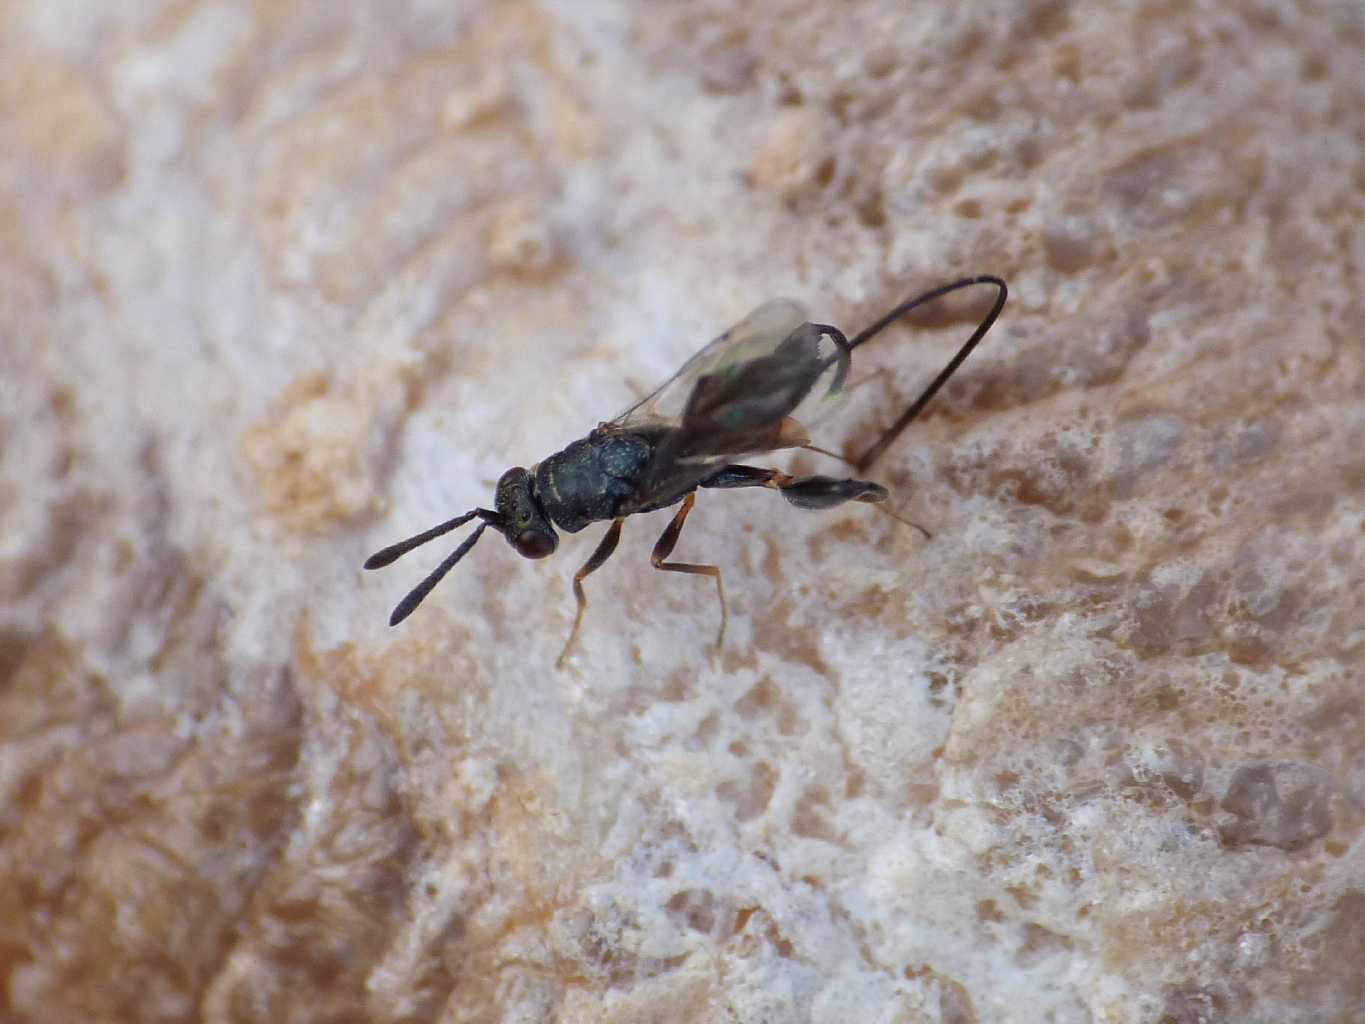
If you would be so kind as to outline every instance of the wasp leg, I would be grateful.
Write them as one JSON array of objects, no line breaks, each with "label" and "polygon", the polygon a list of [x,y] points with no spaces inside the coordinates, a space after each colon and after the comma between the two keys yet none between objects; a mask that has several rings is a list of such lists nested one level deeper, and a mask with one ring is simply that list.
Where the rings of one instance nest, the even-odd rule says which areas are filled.
[{"label": "wasp leg", "polygon": [[588,603],[582,584],[582,580],[601,566],[613,553],[619,541],[623,520],[619,517],[612,524],[591,556],[575,574],[573,581],[573,590],[577,604],[575,620],[568,638],[556,662],[556,667],[561,669],[579,631],[585,610]]},{"label": "wasp leg", "polygon": [[879,484],[855,479],[837,479],[819,475],[797,478],[777,470],[739,465],[724,466],[699,484],[703,488],[716,488],[766,487],[779,490],[789,503],[799,508],[813,510],[831,508],[849,501],[872,503],[892,517],[917,529],[928,539],[932,536],[921,526],[900,518],[881,505],[888,497],[888,491]]},{"label": "wasp leg", "polygon": [[705,488],[720,488],[724,489],[754,487],[767,487],[778,489],[795,481],[796,478],[777,470],[740,465],[729,465],[721,468],[701,482],[699,486]]},{"label": "wasp leg", "polygon": [[876,503],[884,502],[888,496],[887,490],[879,484],[853,479],[838,479],[817,475],[795,479],[791,478],[776,486],[788,502],[799,508],[813,510],[831,508],[849,501]]},{"label": "wasp leg", "polygon": [[716,643],[718,649],[722,644],[727,622],[727,612],[720,570],[717,566],[664,561],[674,549],[687,517],[695,502],[695,493],[688,493],[682,505],[656,544],[651,555],[651,564],[658,570],[710,576],[715,580],[721,609],[721,621]]},{"label": "wasp leg", "polygon": [[833,507],[851,500],[875,503],[885,501],[889,494],[883,486],[872,482],[853,479],[839,479],[818,475],[798,478],[777,470],[739,465],[729,465],[722,468],[701,482],[699,486],[706,488],[729,488],[764,487],[779,490],[793,506],[805,509],[821,509]]}]

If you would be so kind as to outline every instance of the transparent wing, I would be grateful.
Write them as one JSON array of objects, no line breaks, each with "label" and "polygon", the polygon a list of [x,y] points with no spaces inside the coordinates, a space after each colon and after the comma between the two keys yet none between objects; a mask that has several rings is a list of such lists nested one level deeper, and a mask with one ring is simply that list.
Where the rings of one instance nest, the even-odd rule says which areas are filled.
[{"label": "transparent wing", "polygon": [[798,303],[787,299],[776,299],[763,304],[694,354],[677,372],[654,391],[611,421],[611,425],[626,428],[645,426],[676,426],[698,378],[723,366],[769,353],[806,321],[806,312]]},{"label": "transparent wing", "polygon": [[607,426],[609,430],[656,431],[659,435],[652,461],[646,466],[638,489],[641,509],[670,503],[716,469],[743,456],[802,444],[809,440],[799,418],[839,389],[849,367],[847,343],[837,331],[839,342],[832,341],[831,329],[807,323],[804,309],[787,299],[767,303],[695,355],[662,387]]}]

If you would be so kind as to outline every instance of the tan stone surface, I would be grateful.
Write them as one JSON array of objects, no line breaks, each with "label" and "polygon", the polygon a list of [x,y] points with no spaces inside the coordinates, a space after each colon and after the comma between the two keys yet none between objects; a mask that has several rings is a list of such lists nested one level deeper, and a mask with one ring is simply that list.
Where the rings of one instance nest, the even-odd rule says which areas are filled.
[{"label": "tan stone surface", "polygon": [[[11,0],[0,12],[0,1016],[15,1021],[1351,1022],[1365,1020],[1365,356],[1365,17],[1356,3],[678,3],[270,2]],[[725,568],[731,631],[718,655],[710,583],[653,573],[647,556],[667,514],[629,521],[617,557],[592,578],[586,633],[565,672],[551,667],[572,617],[568,582],[599,531],[565,537],[555,559],[526,563],[492,534],[405,625],[389,632],[387,611],[449,545],[370,576],[357,567],[373,549],[482,502],[504,467],[532,463],[617,412],[752,305],[784,293],[851,330],[919,288],[978,271],[1004,274],[1014,293],[997,331],[875,473],[932,541],[864,508],[803,514],[764,492],[705,493],[677,552]],[[967,301],[870,346],[863,369],[887,366],[816,439],[852,446],[935,372],[980,307]]]}]

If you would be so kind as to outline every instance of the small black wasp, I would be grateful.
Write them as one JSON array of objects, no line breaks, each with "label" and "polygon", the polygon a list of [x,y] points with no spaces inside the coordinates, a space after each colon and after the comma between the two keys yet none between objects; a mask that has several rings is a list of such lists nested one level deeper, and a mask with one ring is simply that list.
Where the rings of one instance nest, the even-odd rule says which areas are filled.
[{"label": "small black wasp", "polygon": [[[737,464],[739,458],[787,448],[815,448],[796,413],[842,390],[848,375],[853,351],[918,306],[960,289],[983,284],[998,289],[992,308],[950,361],[900,417],[860,456],[845,461],[864,474],[919,414],[992,327],[1005,305],[1008,289],[1001,278],[985,275],[948,283],[900,304],[850,340],[834,326],[808,322],[802,307],[786,299],[768,302],[698,352],[658,389],[614,419],[531,467],[507,469],[496,485],[494,509],[477,508],[375,553],[364,564],[365,569],[383,568],[411,550],[478,518],[478,528],[393,609],[390,626],[404,620],[492,526],[524,557],[539,560],[557,549],[556,527],[572,534],[597,521],[612,522],[597,548],[573,578],[578,613],[557,664],[562,665],[578,633],[588,601],[581,583],[615,551],[625,517],[682,504],[652,550],[651,562],[656,569],[709,576],[715,580],[721,607],[720,645],[726,624],[724,593],[718,566],[667,561],[693,506],[697,489],[774,488],[799,509],[825,509],[850,501],[880,503],[888,497],[887,489],[871,481],[823,476],[794,477],[774,469]],[[833,352],[821,352],[827,338]]]}]

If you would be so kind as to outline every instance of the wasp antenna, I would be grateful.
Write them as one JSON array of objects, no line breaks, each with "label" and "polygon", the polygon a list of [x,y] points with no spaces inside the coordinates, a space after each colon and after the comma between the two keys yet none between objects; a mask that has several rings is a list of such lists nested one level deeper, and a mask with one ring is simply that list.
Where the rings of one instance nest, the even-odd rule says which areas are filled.
[{"label": "wasp antenna", "polygon": [[485,521],[444,561],[415,588],[405,596],[395,608],[389,620],[389,626],[396,626],[412,613],[431,591],[472,548],[478,541],[489,524]]},{"label": "wasp antenna", "polygon": [[372,555],[365,561],[363,568],[367,570],[379,569],[392,563],[408,552],[461,526],[485,510],[476,509],[445,522],[416,535],[389,546]]},{"label": "wasp antenna", "polygon": [[855,468],[861,472],[868,469],[915,419],[934,396],[952,376],[976,346],[990,330],[1004,307],[1008,293],[1006,281],[991,275],[983,275],[957,281],[938,287],[896,307],[875,323],[858,334],[849,344],[850,351],[872,338],[892,323],[919,306],[956,290],[981,284],[992,285],[998,289],[998,295],[990,310],[971,335],[944,368],[894,424],[864,453],[853,462]]}]

